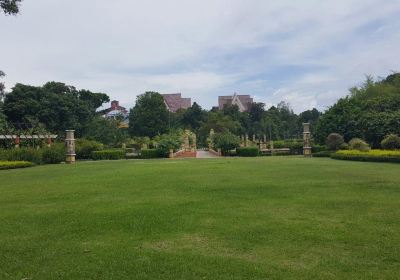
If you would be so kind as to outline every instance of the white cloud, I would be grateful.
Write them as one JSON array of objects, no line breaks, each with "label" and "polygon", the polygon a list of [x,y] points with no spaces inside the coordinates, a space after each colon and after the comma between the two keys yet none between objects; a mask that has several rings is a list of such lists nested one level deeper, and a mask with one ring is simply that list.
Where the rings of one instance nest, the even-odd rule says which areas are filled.
[{"label": "white cloud", "polygon": [[132,1],[128,0],[107,1],[103,0],[70,1],[52,0],[37,0],[22,2],[22,14],[16,17],[0,16],[0,25],[3,41],[0,45],[1,60],[0,68],[7,73],[6,84],[9,88],[17,82],[41,84],[49,80],[60,80],[79,87],[105,92],[122,102],[132,102],[137,94],[147,90],[158,90],[162,92],[180,91],[208,108],[217,103],[217,95],[235,92],[245,92],[268,104],[277,104],[279,98],[288,100],[296,111],[313,107],[324,108],[346,93],[347,88],[361,81],[366,73],[381,77],[399,68],[400,54],[397,49],[400,44],[399,0],[348,0],[328,1],[306,0],[302,1],[230,0],[167,0]]}]

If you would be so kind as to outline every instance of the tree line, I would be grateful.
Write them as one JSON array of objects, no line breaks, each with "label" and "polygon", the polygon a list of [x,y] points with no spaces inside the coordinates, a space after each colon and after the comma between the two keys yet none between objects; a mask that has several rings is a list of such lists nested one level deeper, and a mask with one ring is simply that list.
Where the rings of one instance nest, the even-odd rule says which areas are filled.
[{"label": "tree line", "polygon": [[[134,107],[130,109],[129,128],[122,128],[120,124],[121,120],[107,119],[101,116],[99,109],[110,100],[108,95],[75,88],[59,82],[49,82],[42,86],[35,86],[16,84],[10,93],[5,94],[4,85],[0,84],[0,128],[8,123],[28,122],[38,122],[50,131],[62,135],[66,129],[75,129],[78,137],[96,140],[111,146],[119,145],[134,137],[146,137],[150,138],[173,133],[179,130],[189,129],[197,135],[199,144],[206,147],[208,134],[212,128],[216,134],[228,134],[236,136],[247,134],[261,139],[265,134],[269,140],[297,139],[302,137],[302,122],[311,122],[314,143],[324,144],[329,133],[340,133],[347,142],[353,138],[362,138],[374,147],[379,145],[386,134],[400,134],[400,74],[394,73],[383,79],[374,80],[370,77],[360,86],[351,88],[348,95],[340,99],[323,113],[314,108],[298,114],[294,113],[289,104],[282,102],[267,109],[263,103],[253,103],[247,112],[240,112],[236,105],[225,106],[222,110],[215,109],[205,110],[195,102],[190,108],[179,110],[175,113],[169,112],[166,107],[162,96],[156,92],[147,92],[138,96]],[[5,76],[1,71],[0,76]]]}]

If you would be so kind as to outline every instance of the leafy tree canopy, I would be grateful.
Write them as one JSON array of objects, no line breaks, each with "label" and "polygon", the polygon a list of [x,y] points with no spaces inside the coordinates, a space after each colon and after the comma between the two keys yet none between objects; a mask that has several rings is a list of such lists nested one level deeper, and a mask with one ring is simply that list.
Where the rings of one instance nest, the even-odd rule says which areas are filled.
[{"label": "leafy tree canopy", "polygon": [[163,134],[167,132],[169,128],[169,113],[164,102],[163,97],[159,93],[155,92],[147,92],[143,94],[138,96],[136,102],[135,106],[130,110],[129,123],[129,131],[132,136],[145,136],[152,137]]},{"label": "leafy tree canopy", "polygon": [[17,14],[19,11],[19,5],[22,0],[0,0],[0,7],[6,15],[7,14]]},{"label": "leafy tree canopy", "polygon": [[4,112],[9,122],[39,122],[45,125],[49,131],[62,132],[67,129],[76,129],[79,136],[82,131],[91,121],[96,113],[96,109],[104,103],[109,101],[109,97],[103,93],[95,93],[85,90],[78,90],[71,86],[56,82],[49,82],[42,86],[33,86],[20,84],[16,84],[12,91],[6,95],[4,102]]},{"label": "leafy tree canopy", "polygon": [[317,125],[315,136],[318,142],[323,142],[327,135],[333,132],[343,135],[346,142],[350,141],[353,138],[360,138],[365,140],[374,147],[378,147],[385,136],[392,133],[395,134],[400,134],[400,73],[394,73],[386,78],[375,82],[371,77],[367,77],[366,81],[360,86],[351,88],[348,96],[340,99],[322,115]]}]

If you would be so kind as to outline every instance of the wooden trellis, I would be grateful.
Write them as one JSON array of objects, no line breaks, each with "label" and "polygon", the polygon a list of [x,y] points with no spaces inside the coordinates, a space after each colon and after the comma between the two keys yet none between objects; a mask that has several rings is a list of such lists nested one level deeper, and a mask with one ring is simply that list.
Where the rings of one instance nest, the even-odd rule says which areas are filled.
[{"label": "wooden trellis", "polygon": [[16,148],[20,147],[21,140],[33,141],[32,142],[34,146],[34,140],[47,140],[47,145],[50,146],[54,140],[59,136],[50,133],[45,129],[37,123],[8,123],[5,127],[0,130],[0,141],[6,141],[14,143]]}]

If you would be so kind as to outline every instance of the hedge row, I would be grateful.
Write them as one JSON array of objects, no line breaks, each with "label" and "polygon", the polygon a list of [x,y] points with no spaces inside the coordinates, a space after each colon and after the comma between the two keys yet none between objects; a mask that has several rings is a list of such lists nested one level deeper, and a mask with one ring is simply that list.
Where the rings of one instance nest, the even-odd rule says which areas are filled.
[{"label": "hedge row", "polygon": [[366,162],[385,162],[400,163],[400,151],[375,150],[370,150],[372,151],[365,152],[354,150],[349,150],[343,151],[343,150],[332,154],[330,158],[341,160],[363,161]]},{"label": "hedge row", "polygon": [[37,164],[53,164],[63,162],[65,159],[65,150],[63,144],[54,144],[52,147],[48,148],[37,149],[33,148],[4,149],[0,150],[0,160],[11,161],[20,161],[31,162]]},{"label": "hedge row", "polygon": [[141,152],[141,157],[142,159],[146,159],[157,158],[164,157],[160,151],[156,149],[143,149]]},{"label": "hedge row", "polygon": [[319,151],[321,152],[313,153],[312,156],[315,157],[331,157],[331,155],[335,152],[333,151]]},{"label": "hedge row", "polygon": [[34,165],[33,163],[24,161],[0,161],[0,170],[12,169],[23,168],[30,167]]},{"label": "hedge row", "polygon": [[115,150],[111,150],[93,151],[91,153],[91,159],[96,160],[114,160],[125,159],[125,157],[126,153],[124,149],[113,149]]},{"label": "hedge row", "polygon": [[241,147],[236,149],[236,155],[242,157],[257,157],[259,155],[259,151],[257,147]]}]

